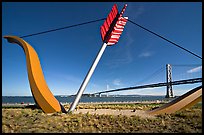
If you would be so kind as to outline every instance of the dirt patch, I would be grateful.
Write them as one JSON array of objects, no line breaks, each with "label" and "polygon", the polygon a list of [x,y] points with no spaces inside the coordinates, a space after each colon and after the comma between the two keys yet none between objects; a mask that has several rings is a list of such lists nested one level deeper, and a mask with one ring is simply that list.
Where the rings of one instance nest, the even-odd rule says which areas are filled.
[{"label": "dirt patch", "polygon": [[154,118],[154,116],[152,115],[147,114],[146,111],[138,110],[123,110],[115,109],[117,110],[111,109],[78,109],[74,111],[74,114],[78,114],[80,113],[85,114],[87,113],[92,114],[107,115],[119,115],[132,116],[134,115],[139,116],[145,118]]}]

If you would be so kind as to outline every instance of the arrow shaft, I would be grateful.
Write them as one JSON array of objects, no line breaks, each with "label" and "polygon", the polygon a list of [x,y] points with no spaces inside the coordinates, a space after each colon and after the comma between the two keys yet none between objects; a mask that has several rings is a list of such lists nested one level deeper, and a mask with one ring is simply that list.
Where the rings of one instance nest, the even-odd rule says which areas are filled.
[{"label": "arrow shaft", "polygon": [[104,43],[103,44],[94,61],[85,78],[82,84],[81,85],[79,90],[73,103],[72,103],[68,112],[73,112],[77,105],[87,85],[97,65],[103,53],[104,52],[107,45],[108,44]]}]

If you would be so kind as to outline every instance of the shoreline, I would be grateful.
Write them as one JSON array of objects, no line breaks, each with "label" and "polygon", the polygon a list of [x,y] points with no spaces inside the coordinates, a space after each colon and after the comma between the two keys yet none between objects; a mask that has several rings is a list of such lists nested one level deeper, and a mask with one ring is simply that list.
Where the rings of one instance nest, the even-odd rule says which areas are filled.
[{"label": "shoreline", "polygon": [[[126,102],[128,101],[122,102],[80,102],[79,105],[94,104],[92,105],[103,104],[141,104],[139,103],[143,104],[147,104],[158,103],[167,103],[171,101],[172,100],[155,100],[149,101],[150,100],[146,101],[130,101]],[[11,106],[23,106],[21,107],[25,106],[30,105],[35,105],[35,103],[2,103],[2,107]],[[63,105],[70,105],[71,103],[66,102],[64,103],[60,103]]]}]

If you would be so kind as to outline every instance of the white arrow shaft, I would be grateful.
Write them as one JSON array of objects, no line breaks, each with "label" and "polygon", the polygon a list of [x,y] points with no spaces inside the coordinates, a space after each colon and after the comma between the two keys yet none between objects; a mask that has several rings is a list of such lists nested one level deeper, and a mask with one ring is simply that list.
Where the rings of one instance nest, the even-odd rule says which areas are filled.
[{"label": "white arrow shaft", "polygon": [[80,89],[79,90],[73,103],[72,103],[68,112],[70,112],[74,111],[74,110],[76,107],[86,87],[96,67],[103,53],[104,52],[107,45],[108,44],[104,43],[103,44],[96,58],[95,59],[95,60],[92,65],[83,82],[81,85]]}]

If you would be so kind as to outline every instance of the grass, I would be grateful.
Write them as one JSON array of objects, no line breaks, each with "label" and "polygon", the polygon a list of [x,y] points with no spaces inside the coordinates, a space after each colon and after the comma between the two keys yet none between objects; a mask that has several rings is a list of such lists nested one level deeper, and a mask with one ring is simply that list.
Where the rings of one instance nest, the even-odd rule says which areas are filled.
[{"label": "grass", "polygon": [[[179,111],[173,114],[163,115],[157,115],[156,118],[142,118],[138,116],[129,116],[131,117],[120,115],[115,116],[113,115],[102,115],[92,114],[94,115],[88,113],[84,114],[81,113],[77,114],[68,114],[60,113],[47,114],[43,113],[40,109],[28,108],[2,108],[2,132],[5,133],[202,133],[202,103],[199,103],[194,106],[181,111]],[[79,109],[122,109],[135,109],[146,110],[161,106],[161,104],[155,104],[92,104],[84,104],[80,104],[76,107]],[[70,105],[65,105],[66,111]]]},{"label": "grass", "polygon": [[[147,110],[155,108],[160,106],[164,104],[165,103],[137,103],[133,104],[80,104],[75,108],[78,109],[119,109],[123,110],[126,109],[130,109],[134,110],[132,109],[141,110]],[[70,105],[66,105],[64,106],[66,110],[70,107]]]}]

